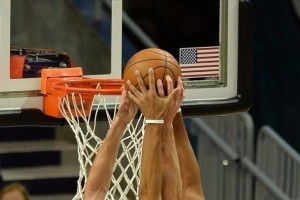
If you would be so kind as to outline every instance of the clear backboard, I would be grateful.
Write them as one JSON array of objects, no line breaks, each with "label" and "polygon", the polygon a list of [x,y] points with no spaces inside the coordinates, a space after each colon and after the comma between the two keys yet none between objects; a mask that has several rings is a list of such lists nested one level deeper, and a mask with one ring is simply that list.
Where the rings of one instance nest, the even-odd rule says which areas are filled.
[{"label": "clear backboard", "polygon": [[[112,78],[122,78],[122,70],[130,56],[143,48],[158,47],[168,51],[176,57],[180,63],[186,88],[185,100],[181,109],[186,116],[221,115],[247,111],[251,105],[252,23],[251,6],[248,0],[196,0],[187,2],[162,0],[145,1],[99,0],[89,1],[71,0],[73,1],[49,0],[38,1],[32,0],[0,0],[0,126],[23,125],[47,125],[52,126],[64,124],[63,119],[54,119],[43,114],[43,96],[41,92],[41,81],[39,75],[39,70],[34,70],[32,75],[27,75],[32,67],[29,63],[36,58],[42,60],[41,54],[64,55],[71,59],[72,66],[82,66],[85,75],[89,77]],[[13,76],[16,69],[12,68],[12,53],[28,55],[20,72],[21,76]],[[115,105],[115,98],[110,98],[107,103],[111,105]],[[87,9],[92,9],[93,15],[85,13]],[[89,6],[83,7],[84,3],[90,2]],[[30,49],[37,49],[32,53]]]}]

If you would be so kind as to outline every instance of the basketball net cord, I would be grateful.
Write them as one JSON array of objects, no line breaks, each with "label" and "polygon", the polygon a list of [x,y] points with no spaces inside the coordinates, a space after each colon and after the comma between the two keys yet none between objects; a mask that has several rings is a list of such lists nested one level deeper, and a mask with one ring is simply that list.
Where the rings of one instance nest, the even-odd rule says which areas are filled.
[{"label": "basketball net cord", "polygon": [[[84,100],[81,94],[72,92],[63,97],[59,97],[59,107],[60,111],[68,123],[74,133],[78,147],[79,175],[77,182],[77,190],[76,194],[73,198],[73,200],[84,200],[84,191],[89,169],[92,166],[93,160],[104,139],[97,136],[96,129],[97,117],[99,110],[104,110],[110,127],[118,109],[118,103],[115,104],[114,109],[113,116],[110,115],[106,102],[105,95],[98,94],[94,96],[93,105],[97,104],[92,115],[92,108],[88,116],[85,112]],[[140,176],[139,172],[141,161],[141,157],[145,122],[143,116],[141,115],[136,119],[131,121],[124,132],[120,145],[118,156],[115,162],[113,175],[111,179],[111,186],[105,198],[106,200],[115,199],[138,199],[138,192],[140,180]]]}]

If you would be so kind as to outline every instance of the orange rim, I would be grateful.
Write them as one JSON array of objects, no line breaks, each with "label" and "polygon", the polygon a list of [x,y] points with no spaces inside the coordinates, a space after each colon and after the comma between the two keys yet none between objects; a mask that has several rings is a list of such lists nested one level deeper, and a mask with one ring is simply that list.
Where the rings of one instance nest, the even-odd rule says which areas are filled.
[{"label": "orange rim", "polygon": [[123,80],[121,79],[93,79],[85,78],[87,79],[73,80],[66,80],[53,82],[52,87],[53,90],[61,94],[73,93],[90,94],[114,95],[120,95],[122,92]]}]

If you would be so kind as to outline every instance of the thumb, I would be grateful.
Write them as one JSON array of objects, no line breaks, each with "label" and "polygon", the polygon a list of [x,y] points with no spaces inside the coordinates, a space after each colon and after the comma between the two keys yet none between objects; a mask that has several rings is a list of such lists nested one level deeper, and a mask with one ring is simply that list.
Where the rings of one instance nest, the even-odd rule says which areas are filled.
[{"label": "thumb", "polygon": [[180,88],[176,88],[167,96],[166,100],[168,105],[173,99],[177,99],[180,94],[181,90],[180,92]]}]

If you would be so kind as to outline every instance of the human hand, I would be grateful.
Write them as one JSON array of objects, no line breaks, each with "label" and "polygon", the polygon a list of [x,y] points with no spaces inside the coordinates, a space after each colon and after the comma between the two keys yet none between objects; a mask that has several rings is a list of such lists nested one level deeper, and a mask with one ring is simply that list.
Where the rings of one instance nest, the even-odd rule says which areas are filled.
[{"label": "human hand", "polygon": [[[180,91],[178,95],[175,96],[175,98],[173,98],[169,107],[166,113],[165,118],[165,122],[172,122],[176,114],[182,103],[185,96],[184,95],[184,88],[183,83],[181,77],[178,77],[177,83],[177,87],[179,90]],[[164,97],[166,96],[165,93],[163,86],[162,80],[158,79],[160,80],[157,80],[157,87],[159,96],[163,98]],[[167,86],[167,95],[169,95],[174,89],[173,82],[170,76],[166,76]]]},{"label": "human hand", "polygon": [[155,83],[154,72],[152,68],[150,68],[148,72],[149,78],[149,89],[147,90],[144,82],[139,71],[136,71],[136,74],[137,80],[140,90],[138,89],[134,86],[128,80],[127,84],[130,90],[128,93],[129,98],[137,104],[146,119],[163,119],[165,114],[169,107],[169,106],[174,98],[178,96],[180,92],[180,91],[179,87],[171,91],[167,97],[163,97],[163,98],[159,96],[158,95],[155,88]]},{"label": "human hand", "polygon": [[137,112],[138,108],[137,104],[129,99],[128,97],[128,93],[126,91],[124,86],[121,96],[121,100],[118,111],[118,114],[117,114],[120,118],[120,119],[126,123],[129,123],[135,116]]}]

